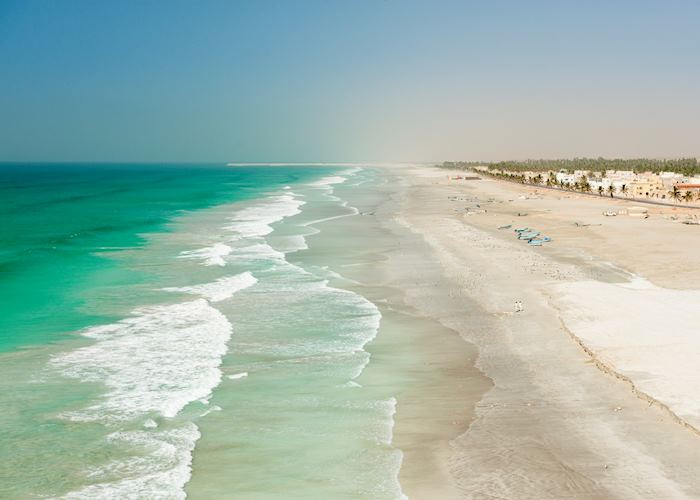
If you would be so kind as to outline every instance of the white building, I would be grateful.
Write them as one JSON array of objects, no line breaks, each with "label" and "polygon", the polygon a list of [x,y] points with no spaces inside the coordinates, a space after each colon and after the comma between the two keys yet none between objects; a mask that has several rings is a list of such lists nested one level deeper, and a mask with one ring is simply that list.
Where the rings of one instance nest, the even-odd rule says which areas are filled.
[{"label": "white building", "polygon": [[606,172],[605,178],[609,179],[615,183],[623,183],[630,182],[634,180],[636,176],[633,171],[619,171],[611,170]]},{"label": "white building", "polygon": [[658,174],[661,181],[666,189],[671,190],[675,184],[681,183],[684,179],[682,175],[674,172],[662,172]]},{"label": "white building", "polygon": [[566,183],[573,184],[579,180],[579,178],[577,178],[575,174],[571,174],[564,172],[559,171],[561,172],[556,173],[555,176],[557,182],[561,184],[561,183],[566,184]]}]

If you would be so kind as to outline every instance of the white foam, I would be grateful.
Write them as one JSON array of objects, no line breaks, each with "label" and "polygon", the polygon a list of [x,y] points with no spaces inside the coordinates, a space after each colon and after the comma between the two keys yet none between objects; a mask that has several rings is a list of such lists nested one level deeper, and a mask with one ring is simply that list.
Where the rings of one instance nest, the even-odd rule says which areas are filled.
[{"label": "white foam", "polygon": [[233,380],[240,379],[244,378],[248,376],[248,372],[242,372],[240,373],[232,374],[227,376],[227,378]]},{"label": "white foam", "polygon": [[346,182],[350,176],[354,175],[362,170],[362,168],[356,167],[354,168],[349,168],[338,173],[341,175],[337,175],[327,176],[322,178],[316,181],[309,183],[310,186],[319,187],[329,187],[336,184],[341,184]]},{"label": "white foam", "polygon": [[256,288],[256,293],[261,294],[262,299],[274,305],[276,293],[280,296],[280,300],[294,300],[290,305],[301,303],[305,304],[305,313],[324,320],[323,315],[326,304],[333,304],[344,310],[355,311],[351,319],[327,325],[334,330],[322,338],[308,339],[298,343],[292,342],[261,347],[276,355],[293,356],[308,356],[328,354],[351,355],[359,359],[349,378],[353,379],[359,376],[369,359],[369,354],[364,351],[364,346],[376,336],[381,320],[381,313],[374,304],[362,296],[354,292],[329,286],[327,280],[322,280],[300,267],[285,261],[279,267],[279,279],[271,276],[261,282],[262,288]]},{"label": "white foam", "polygon": [[[306,222],[300,225],[305,226],[313,226],[316,224],[322,223],[346,217],[357,215],[359,214],[359,210],[355,207],[347,205],[347,202],[344,202],[340,205],[350,210],[350,213],[326,217]],[[320,231],[317,228],[316,231]],[[337,198],[336,196],[332,198]]]},{"label": "white foam", "polygon": [[[96,341],[92,345],[55,356],[49,364],[63,375],[83,381],[101,383],[107,388],[104,396],[86,408],[64,413],[63,417],[75,421],[99,422],[111,426],[126,425],[155,413],[167,418],[175,417],[189,402],[208,398],[221,379],[220,363],[231,334],[231,326],[227,319],[202,298],[189,302],[140,308],[134,311],[131,316],[113,324],[87,329],[83,335]],[[200,434],[196,426],[190,422],[161,431],[153,418],[146,418],[142,430],[115,432],[109,435],[109,443],[131,452],[127,458],[112,461],[89,471],[89,478],[93,484],[67,494],[64,498],[185,498],[184,487],[191,475],[191,453]]]},{"label": "white foam", "polygon": [[276,250],[266,243],[258,243],[250,245],[236,248],[230,257],[230,260],[234,261],[247,260],[271,260],[279,262],[285,261],[284,253]]},{"label": "white foam", "polygon": [[270,225],[283,219],[300,213],[300,207],[306,203],[298,198],[294,193],[290,192],[284,194],[272,196],[263,201],[239,210],[231,219],[231,223],[224,228],[235,233],[236,238],[241,238],[262,237],[274,231]]},{"label": "white foam", "polygon": [[200,416],[203,417],[208,415],[213,412],[220,411],[223,409],[221,407],[217,405],[213,405],[202,413]]},{"label": "white foam", "polygon": [[144,430],[116,432],[109,435],[107,440],[112,444],[131,449],[135,454],[125,459],[111,461],[103,466],[92,468],[89,472],[89,478],[94,483],[62,496],[68,500],[85,498],[110,500],[116,498],[141,498],[186,499],[184,487],[191,475],[191,453],[200,434],[195,424],[188,423],[179,428],[156,432]]},{"label": "white foam", "polygon": [[365,169],[359,166],[354,166],[356,167],[349,168],[340,172],[344,175],[351,176],[353,176]]},{"label": "white foam", "polygon": [[204,265],[211,266],[217,265],[220,266],[225,266],[226,262],[225,257],[231,253],[232,249],[231,247],[223,243],[217,243],[209,247],[206,247],[195,250],[181,252],[178,257],[179,258],[195,260],[203,260]]},{"label": "white foam", "polygon": [[350,380],[341,386],[341,387],[352,388],[359,388],[363,387],[362,385],[358,383],[353,380]]},{"label": "white foam", "polygon": [[289,235],[281,238],[281,240],[276,241],[276,246],[282,249],[284,253],[292,253],[297,251],[309,249],[304,235]]},{"label": "white foam", "polygon": [[158,427],[158,425],[154,420],[149,418],[144,422],[143,427],[147,429],[154,429]]},{"label": "white foam", "polygon": [[63,375],[83,381],[103,383],[108,390],[103,399],[84,409],[65,414],[73,420],[109,422],[122,421],[155,412],[167,417],[173,417],[188,403],[208,396],[221,379],[220,363],[232,330],[230,322],[219,311],[210,306],[206,300],[199,299],[191,302],[142,308],[133,311],[133,316],[112,324],[88,329],[82,334],[97,341],[93,344],[55,357],[50,361]]},{"label": "white foam", "polygon": [[204,284],[181,287],[171,287],[163,288],[164,291],[188,293],[201,296],[212,302],[217,302],[225,300],[231,297],[237,292],[253,285],[257,283],[257,280],[249,271],[241,274],[221,278],[213,282]]},{"label": "white foam", "polygon": [[330,185],[344,183],[347,179],[346,177],[338,176],[329,176],[320,179],[309,184],[311,186],[328,186]]}]

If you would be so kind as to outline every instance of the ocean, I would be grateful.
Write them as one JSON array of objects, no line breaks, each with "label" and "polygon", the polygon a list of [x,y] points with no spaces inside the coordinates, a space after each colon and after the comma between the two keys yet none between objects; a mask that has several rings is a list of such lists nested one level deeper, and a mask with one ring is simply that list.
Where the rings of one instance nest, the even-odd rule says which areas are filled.
[{"label": "ocean", "polygon": [[[381,309],[346,283],[330,262],[336,257],[346,265],[353,259],[323,234],[335,221],[359,214],[337,191],[371,186],[378,174],[372,167],[306,166],[135,165],[0,164],[0,427],[0,497],[9,498],[401,498],[398,474],[403,454],[391,444],[396,400],[386,386],[357,382],[371,359],[366,346],[376,337],[382,322]],[[325,249],[323,261],[314,262],[312,241]]]}]

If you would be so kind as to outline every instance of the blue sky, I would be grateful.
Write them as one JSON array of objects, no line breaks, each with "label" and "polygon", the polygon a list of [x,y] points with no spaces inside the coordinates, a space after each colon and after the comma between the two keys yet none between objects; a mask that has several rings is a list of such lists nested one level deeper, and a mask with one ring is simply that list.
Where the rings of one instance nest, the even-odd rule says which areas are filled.
[{"label": "blue sky", "polygon": [[700,77],[700,1],[485,1],[481,2],[341,1],[65,1],[0,0],[0,161],[426,161],[450,159],[504,159],[577,156],[699,156]]}]

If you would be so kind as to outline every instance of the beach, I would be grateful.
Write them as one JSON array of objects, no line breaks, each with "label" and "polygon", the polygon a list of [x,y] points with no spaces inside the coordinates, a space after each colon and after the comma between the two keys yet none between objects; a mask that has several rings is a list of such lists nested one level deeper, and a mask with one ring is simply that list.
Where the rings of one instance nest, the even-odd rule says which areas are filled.
[{"label": "beach", "polygon": [[[630,202],[591,198],[492,180],[456,181],[447,179],[456,172],[418,167],[389,173],[396,188],[392,221],[420,236],[430,249],[420,259],[438,264],[440,269],[419,287],[409,289],[402,300],[456,332],[476,350],[475,366],[482,376],[471,378],[457,396],[471,402],[467,430],[451,441],[440,459],[454,482],[454,493],[463,498],[684,498],[700,495],[700,484],[693,472],[700,459],[700,443],[694,423],[697,418],[693,359],[698,355],[691,312],[698,299],[692,283],[697,283],[698,257],[692,250],[700,243],[698,228],[677,223],[670,217],[683,209],[649,208],[650,219],[602,216],[603,211],[630,206]],[[532,247],[514,237],[514,227],[534,227],[553,239],[542,247]],[[399,397],[395,439],[401,440],[401,401]],[[438,286],[450,299],[430,300]],[[411,497],[428,498],[417,489],[413,496],[408,482],[403,491]],[[515,314],[514,301],[522,301],[525,311]],[[466,216],[467,206],[477,213]],[[480,397],[475,385],[486,391]]]},{"label": "beach", "polygon": [[[47,177],[27,175],[5,189],[35,208],[13,218],[7,229],[27,227],[24,217],[53,217],[67,225],[32,222],[37,232],[11,232],[24,236],[5,263],[18,306],[7,316],[0,373],[3,383],[1,420],[9,445],[3,449],[1,490],[6,498],[46,497],[281,498],[413,499],[508,498],[691,498],[700,495],[694,472],[700,461],[699,414],[693,361],[700,353],[692,317],[696,300],[698,227],[678,223],[682,209],[650,207],[648,219],[601,214],[629,206],[628,202],[587,197],[487,179],[450,180],[456,173],[425,166],[403,164],[224,167],[213,165],[133,169],[131,178],[65,165],[61,177],[75,193],[64,197],[45,192]],[[538,248],[515,238],[515,227],[530,226],[553,239]],[[42,283],[52,301],[35,291],[45,269],[53,269],[62,280]],[[159,199],[148,219],[133,200],[152,199],[157,188]],[[103,210],[115,217],[111,224],[90,214]],[[61,275],[59,263],[76,271]],[[84,218],[60,219],[68,211]]]},{"label": "beach", "polygon": [[700,40],[700,2],[395,2],[193,2],[154,0],[42,2],[0,1],[0,254],[0,500],[666,500],[700,499],[700,156],[696,59]]}]

